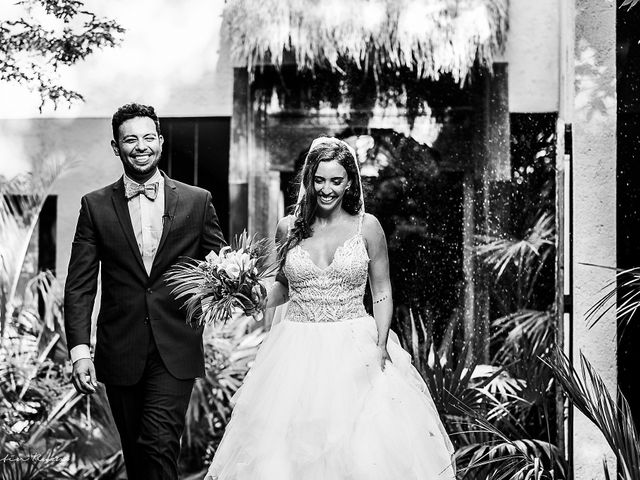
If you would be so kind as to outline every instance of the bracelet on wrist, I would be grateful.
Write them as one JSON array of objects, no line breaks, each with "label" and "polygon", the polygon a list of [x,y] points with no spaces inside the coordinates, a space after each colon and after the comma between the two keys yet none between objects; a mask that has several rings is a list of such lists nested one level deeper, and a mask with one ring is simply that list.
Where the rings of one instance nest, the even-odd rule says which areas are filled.
[{"label": "bracelet on wrist", "polygon": [[380,303],[389,298],[389,296],[390,295],[386,294],[385,295],[373,301],[373,304],[377,304]]}]

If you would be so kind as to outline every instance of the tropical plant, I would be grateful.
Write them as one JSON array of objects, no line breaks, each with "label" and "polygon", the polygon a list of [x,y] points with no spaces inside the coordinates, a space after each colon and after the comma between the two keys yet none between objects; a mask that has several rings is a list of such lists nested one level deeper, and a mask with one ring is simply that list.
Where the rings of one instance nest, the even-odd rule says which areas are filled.
[{"label": "tropical plant", "polygon": [[507,300],[503,298],[504,309],[512,311],[527,308],[534,293],[539,276],[554,251],[555,239],[555,227],[553,215],[543,212],[535,221],[522,238],[506,234],[501,237],[486,235],[480,235],[476,237],[478,244],[475,250],[478,256],[492,271],[496,282],[502,282],[507,285],[511,294],[507,298],[513,302],[512,307],[505,304]]},{"label": "tropical plant", "polygon": [[0,285],[2,289],[2,329],[0,343],[0,456],[16,459],[1,465],[1,478],[74,478],[81,474],[82,478],[107,478],[105,472],[123,467],[117,456],[119,442],[108,408],[104,389],[90,397],[79,395],[72,386],[63,326],[62,287],[51,272],[42,272],[25,282],[19,281],[21,270],[40,211],[52,184],[63,169],[59,163],[42,168],[37,174],[20,176],[10,180],[0,178]]},{"label": "tropical plant", "polygon": [[458,463],[464,465],[460,472],[462,478],[481,478],[489,480],[555,480],[565,478],[568,470],[567,465],[560,455],[556,446],[546,441],[530,438],[525,431],[519,432],[520,438],[513,439],[513,435],[504,432],[494,424],[473,411],[462,409],[470,420],[469,435],[477,437],[477,441],[463,446],[456,451],[456,456]]},{"label": "tropical plant", "polygon": [[[580,363],[577,369],[560,348],[556,348],[543,360],[547,364],[562,387],[570,402],[590,420],[601,432],[615,455],[618,465],[618,477],[622,480],[640,480],[640,437],[636,429],[629,406],[623,394],[618,390],[617,401],[611,394],[602,379],[584,355],[580,352]],[[605,464],[607,479],[609,475]]]},{"label": "tropical plant", "polygon": [[186,470],[200,469],[203,463],[209,463],[224,431],[225,426],[230,418],[232,409],[231,400],[239,388],[248,370],[265,335],[263,327],[256,327],[252,317],[240,316],[226,323],[207,327],[204,334],[205,366],[205,376],[196,381],[187,413],[181,460]]},{"label": "tropical plant", "polygon": [[31,238],[41,210],[55,180],[63,171],[65,166],[64,162],[49,162],[44,164],[37,174],[27,173],[8,179],[0,175],[0,295],[1,304],[5,307],[0,322],[4,322],[8,310],[14,302],[14,297]]},{"label": "tropical plant", "polygon": [[[455,458],[461,478],[512,479],[560,479],[566,477],[567,465],[557,448],[549,439],[537,438],[531,435],[528,420],[531,411],[544,410],[544,404],[554,399],[543,396],[551,389],[550,373],[546,372],[543,391],[533,387],[538,384],[535,378],[513,376],[508,367],[519,361],[517,356],[505,365],[483,365],[474,360],[471,364],[465,363],[467,353],[464,347],[455,352],[455,332],[446,333],[439,347],[434,344],[433,326],[429,316],[409,309],[408,315],[411,328],[410,340],[405,346],[414,359],[414,364],[425,380],[434,401],[457,448]],[[508,343],[522,345],[529,342],[529,329],[513,328],[517,332]],[[548,352],[553,336],[542,336],[536,331],[532,338],[543,338],[539,352]],[[548,368],[535,357],[525,365],[538,364]],[[513,319],[505,320],[502,328],[508,328]],[[455,330],[455,326],[450,323],[447,331]],[[529,376],[535,377],[539,367]],[[530,345],[524,351],[534,351]],[[534,430],[535,435],[542,433]]]},{"label": "tropical plant", "polygon": [[[0,352],[2,363],[0,370],[0,393],[3,399],[0,409],[3,454],[22,459],[38,458],[38,462],[22,461],[12,467],[44,470],[37,475],[49,470],[60,476],[75,474],[79,469],[103,470],[103,459],[117,453],[119,442],[109,411],[104,390],[100,389],[95,395],[88,397],[77,393],[72,385],[64,340],[62,313],[62,288],[50,272],[42,272],[26,284],[23,302],[13,312]],[[56,461],[39,461],[54,456]]]},{"label": "tropical plant", "polygon": [[596,325],[601,318],[613,309],[616,317],[620,323],[623,331],[634,316],[640,305],[640,266],[623,270],[616,269],[616,277],[602,288],[603,294],[591,308],[587,312],[587,319],[590,328]]}]

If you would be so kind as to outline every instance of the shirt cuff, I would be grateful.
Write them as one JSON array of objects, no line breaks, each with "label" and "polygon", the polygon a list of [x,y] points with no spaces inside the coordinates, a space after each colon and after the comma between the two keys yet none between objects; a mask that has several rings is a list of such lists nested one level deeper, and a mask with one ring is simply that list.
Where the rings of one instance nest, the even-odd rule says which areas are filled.
[{"label": "shirt cuff", "polygon": [[72,364],[81,359],[91,359],[90,350],[88,345],[84,344],[80,344],[70,349],[70,355]]}]

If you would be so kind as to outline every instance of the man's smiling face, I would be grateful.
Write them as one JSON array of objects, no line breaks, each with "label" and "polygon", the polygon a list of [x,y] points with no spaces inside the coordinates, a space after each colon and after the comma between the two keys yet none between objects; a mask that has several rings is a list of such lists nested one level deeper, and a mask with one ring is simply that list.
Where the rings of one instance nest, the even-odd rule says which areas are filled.
[{"label": "man's smiling face", "polygon": [[119,126],[117,143],[114,139],[111,144],[115,154],[120,157],[126,174],[133,178],[145,176],[154,171],[161,157],[163,141],[163,137],[156,132],[156,126],[153,120],[148,117],[135,117],[125,121]]}]

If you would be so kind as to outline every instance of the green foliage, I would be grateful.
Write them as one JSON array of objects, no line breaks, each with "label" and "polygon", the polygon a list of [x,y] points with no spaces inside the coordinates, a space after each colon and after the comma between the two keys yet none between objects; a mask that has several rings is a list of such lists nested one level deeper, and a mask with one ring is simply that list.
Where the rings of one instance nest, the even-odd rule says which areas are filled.
[{"label": "green foliage", "polygon": [[248,370],[265,335],[262,327],[256,328],[251,317],[235,317],[231,322],[205,329],[204,338],[205,362],[205,376],[196,381],[187,413],[181,458],[188,470],[200,469],[204,461],[208,464],[222,436],[225,426],[231,415],[231,399],[239,388]]},{"label": "green foliage", "polygon": [[14,309],[0,345],[0,396],[3,400],[0,404],[0,457],[6,456],[17,461],[5,462],[0,467],[8,469],[4,474],[27,478],[33,473],[38,478],[74,478],[78,470],[90,465],[99,468],[103,458],[118,453],[118,438],[109,412],[105,391],[101,388],[94,396],[84,396],[77,393],[71,383],[71,370],[64,344],[62,309],[62,288],[51,273],[43,272],[27,283],[22,303]]},{"label": "green foliage", "polygon": [[[21,267],[42,206],[53,182],[62,169],[58,164],[43,169],[36,175],[30,175],[7,180],[0,177],[0,236],[2,240],[0,272],[2,327],[0,338],[0,458],[8,459],[0,464],[0,478],[36,478],[40,479],[79,478],[96,479],[109,477],[104,472],[117,470],[123,466],[117,455],[119,442],[109,411],[104,390],[90,397],[78,395],[71,383],[71,367],[68,360],[63,327],[63,289],[53,274],[44,271],[29,279],[18,292]],[[105,470],[105,462],[115,468]]]},{"label": "green foliage", "polygon": [[562,387],[568,398],[576,408],[586,416],[601,431],[616,457],[618,465],[618,477],[622,480],[640,480],[640,438],[634,423],[628,403],[622,394],[618,390],[618,399],[613,398],[602,379],[584,355],[580,352],[580,363],[577,369],[560,348],[556,348],[544,360]]},{"label": "green foliage", "polygon": [[587,312],[587,319],[590,328],[596,325],[602,317],[612,310],[614,310],[617,318],[624,330],[626,326],[632,319],[640,306],[640,267],[636,267],[624,270],[617,270],[616,277],[603,288],[603,295]]},{"label": "green foliage", "polygon": [[554,251],[555,239],[555,228],[553,215],[544,212],[526,232],[523,238],[507,235],[500,237],[488,235],[478,235],[476,251],[478,256],[492,271],[497,281],[503,280],[509,285],[515,286],[512,296],[516,308],[521,309],[527,307],[534,292],[537,280],[548,259]]},{"label": "green foliage", "polygon": [[624,0],[622,4],[621,3],[620,8],[627,7],[628,7],[628,11],[629,10],[635,6],[640,0]]},{"label": "green foliage", "polygon": [[56,107],[61,103],[69,103],[83,99],[82,95],[61,85],[55,76],[56,71],[62,66],[69,66],[83,60],[97,49],[113,47],[119,43],[124,29],[113,20],[99,18],[94,14],[84,9],[84,2],[77,0],[24,0],[16,4],[22,14],[13,19],[0,21],[0,81],[19,83],[39,93],[41,100],[40,111],[48,100]]}]

